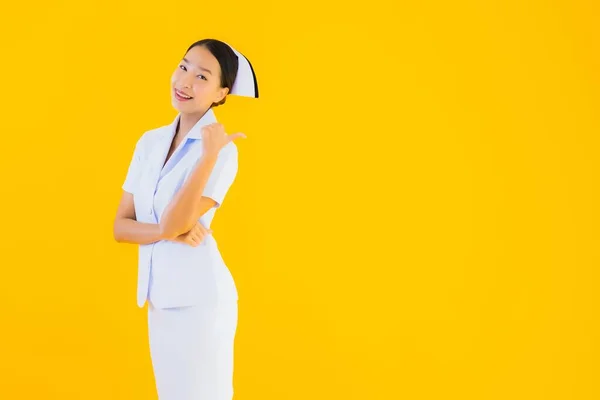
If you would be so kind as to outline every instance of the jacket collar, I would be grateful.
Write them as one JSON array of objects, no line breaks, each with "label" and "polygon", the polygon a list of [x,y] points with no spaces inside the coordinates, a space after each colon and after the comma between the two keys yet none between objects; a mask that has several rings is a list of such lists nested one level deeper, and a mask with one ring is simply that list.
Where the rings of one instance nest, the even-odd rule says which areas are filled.
[{"label": "jacket collar", "polygon": [[[200,119],[192,128],[188,133],[184,139],[195,139],[202,140],[202,127],[218,122],[212,108],[210,108]],[[169,137],[173,138],[176,132],[177,126],[182,115],[179,113],[170,125],[167,131]]]}]

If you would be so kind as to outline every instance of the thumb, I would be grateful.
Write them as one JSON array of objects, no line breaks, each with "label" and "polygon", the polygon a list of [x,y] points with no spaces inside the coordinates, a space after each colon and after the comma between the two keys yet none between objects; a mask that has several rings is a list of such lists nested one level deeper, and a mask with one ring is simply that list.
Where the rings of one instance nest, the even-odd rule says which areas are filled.
[{"label": "thumb", "polygon": [[230,142],[241,138],[246,139],[247,137],[244,133],[238,132],[240,133],[236,133],[229,135],[228,140]]}]

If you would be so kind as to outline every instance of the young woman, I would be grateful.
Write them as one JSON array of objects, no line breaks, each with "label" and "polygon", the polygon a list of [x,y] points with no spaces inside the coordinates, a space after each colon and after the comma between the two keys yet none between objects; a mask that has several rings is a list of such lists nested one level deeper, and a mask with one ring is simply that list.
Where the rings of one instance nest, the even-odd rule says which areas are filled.
[{"label": "young woman", "polygon": [[245,137],[242,133],[228,135],[215,118],[213,107],[224,104],[229,94],[258,98],[258,87],[252,66],[246,58],[226,43],[206,38],[191,45],[173,73],[171,81],[171,98],[178,115],[171,124],[145,132],[137,142],[124,184],[121,198],[114,224],[114,235],[117,242],[139,244],[137,303],[142,308],[148,299],[148,323],[150,351],[159,400],[231,400],[233,395],[233,351],[237,320],[237,290],[233,279],[221,255],[209,228],[216,210],[221,204],[237,173],[238,153],[234,140]]}]

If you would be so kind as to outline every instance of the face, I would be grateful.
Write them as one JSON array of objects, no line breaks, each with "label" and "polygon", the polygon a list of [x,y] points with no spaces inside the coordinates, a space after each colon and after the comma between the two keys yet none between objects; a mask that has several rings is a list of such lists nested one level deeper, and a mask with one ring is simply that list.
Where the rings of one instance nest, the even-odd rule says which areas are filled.
[{"label": "face", "polygon": [[221,101],[228,93],[228,88],[221,88],[221,72],[218,60],[214,57],[210,51],[203,46],[196,46],[190,49],[183,59],[178,65],[173,74],[171,80],[171,94],[172,104],[176,110],[183,114],[195,114],[205,112],[212,104]]}]

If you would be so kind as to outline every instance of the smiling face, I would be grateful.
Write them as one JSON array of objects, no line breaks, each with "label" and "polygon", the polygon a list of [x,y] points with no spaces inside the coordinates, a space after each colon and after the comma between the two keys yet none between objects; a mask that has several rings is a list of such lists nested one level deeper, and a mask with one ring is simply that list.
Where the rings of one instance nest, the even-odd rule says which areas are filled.
[{"label": "smiling face", "polygon": [[214,56],[205,46],[200,45],[192,48],[187,52],[183,59],[178,65],[171,78],[171,94],[172,104],[174,108],[183,114],[194,114],[203,113],[210,108],[213,103],[219,103],[228,93],[230,89],[221,87],[221,70],[219,62]]}]

